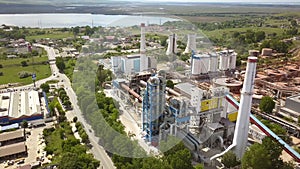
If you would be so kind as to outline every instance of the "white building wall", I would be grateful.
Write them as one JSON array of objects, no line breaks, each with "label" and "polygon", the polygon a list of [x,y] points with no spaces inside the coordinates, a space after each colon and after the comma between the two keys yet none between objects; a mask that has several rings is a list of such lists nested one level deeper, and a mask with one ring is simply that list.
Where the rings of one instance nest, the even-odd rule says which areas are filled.
[{"label": "white building wall", "polygon": [[201,108],[201,101],[203,97],[203,90],[202,90],[197,87],[193,87],[191,90],[191,106],[196,108],[196,111],[199,112],[200,112]]}]

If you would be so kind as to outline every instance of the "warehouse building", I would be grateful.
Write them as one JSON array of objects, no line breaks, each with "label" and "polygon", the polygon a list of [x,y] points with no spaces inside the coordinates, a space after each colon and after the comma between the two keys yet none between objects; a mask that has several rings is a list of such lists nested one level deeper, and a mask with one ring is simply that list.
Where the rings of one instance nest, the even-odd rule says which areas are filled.
[{"label": "warehouse building", "polygon": [[1,93],[0,96],[0,125],[3,125],[22,122],[24,120],[29,121],[33,120],[42,119],[43,118],[43,114],[41,110],[41,104],[39,95],[37,91],[32,90],[30,91],[20,91]]}]

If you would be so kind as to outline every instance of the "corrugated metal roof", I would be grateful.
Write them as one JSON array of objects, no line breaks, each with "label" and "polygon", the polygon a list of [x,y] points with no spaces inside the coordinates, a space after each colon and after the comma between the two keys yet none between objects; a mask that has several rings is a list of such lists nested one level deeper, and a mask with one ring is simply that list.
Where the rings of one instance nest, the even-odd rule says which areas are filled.
[{"label": "corrugated metal roof", "polygon": [[21,142],[19,143],[13,144],[1,147],[0,148],[0,157],[3,157],[16,154],[26,152],[26,149],[25,142]]},{"label": "corrugated metal roof", "polygon": [[14,139],[24,137],[24,133],[22,129],[21,129],[19,130],[18,130],[10,132],[5,132],[1,134],[0,135],[0,142]]}]

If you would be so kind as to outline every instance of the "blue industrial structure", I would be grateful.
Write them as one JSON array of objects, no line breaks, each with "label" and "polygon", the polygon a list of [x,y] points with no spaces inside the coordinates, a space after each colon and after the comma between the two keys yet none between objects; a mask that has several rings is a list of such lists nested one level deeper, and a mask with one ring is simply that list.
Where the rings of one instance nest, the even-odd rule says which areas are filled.
[{"label": "blue industrial structure", "polygon": [[143,131],[146,132],[145,138],[146,136],[147,141],[152,142],[153,140],[153,136],[157,135],[159,132],[159,127],[163,120],[163,116],[162,116],[165,110],[165,101],[166,103],[165,90],[166,86],[165,77],[166,75],[164,71],[160,71],[159,73],[154,76],[150,77],[151,78],[147,81],[147,85],[144,93],[143,100],[142,127]]}]

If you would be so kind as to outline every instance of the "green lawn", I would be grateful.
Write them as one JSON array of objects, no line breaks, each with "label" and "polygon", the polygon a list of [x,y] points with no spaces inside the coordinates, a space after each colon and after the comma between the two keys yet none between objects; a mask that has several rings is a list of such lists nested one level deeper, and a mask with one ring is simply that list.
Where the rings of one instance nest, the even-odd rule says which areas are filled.
[{"label": "green lawn", "polygon": [[30,64],[33,62],[36,63],[45,62],[43,61],[48,61],[48,57],[46,56],[42,56],[42,57],[26,58],[22,58],[6,59],[1,59],[0,62],[1,65],[2,63],[3,67],[17,65],[15,64],[20,65],[22,64],[20,64],[21,62],[22,61],[27,61],[29,65]]},{"label": "green lawn", "polygon": [[[41,63],[36,65],[32,65],[32,60],[31,58],[27,59],[28,58],[24,59],[20,58],[14,59],[0,60],[0,64],[4,65],[2,66],[4,67],[0,69],[0,72],[3,72],[3,76],[0,76],[0,86],[1,84],[14,83],[20,83],[20,85],[24,85],[32,83],[32,78],[30,77],[20,79],[18,75],[19,72],[26,71],[34,73],[36,73],[36,79],[38,80],[46,78],[50,76],[51,72],[50,68],[48,64],[42,64],[41,62],[47,61],[47,57],[35,57],[34,59],[34,63]],[[22,61],[27,61],[28,65],[30,66],[22,67],[20,63]]]},{"label": "green lawn", "polygon": [[247,30],[260,31],[265,31],[266,34],[270,34],[275,33],[278,35],[280,35],[282,34],[284,30],[279,28],[260,27],[257,27],[253,28],[231,28],[219,30],[209,31],[203,31],[204,34],[209,38],[213,37],[216,38],[221,38],[224,32],[226,34],[235,32],[246,32]]},{"label": "green lawn", "polygon": [[26,36],[26,40],[30,41],[31,40],[36,39],[34,40],[41,39],[49,38],[52,39],[61,39],[69,37],[73,37],[74,35],[72,33],[68,32],[62,32],[56,31],[54,32],[48,33],[41,35]]}]

